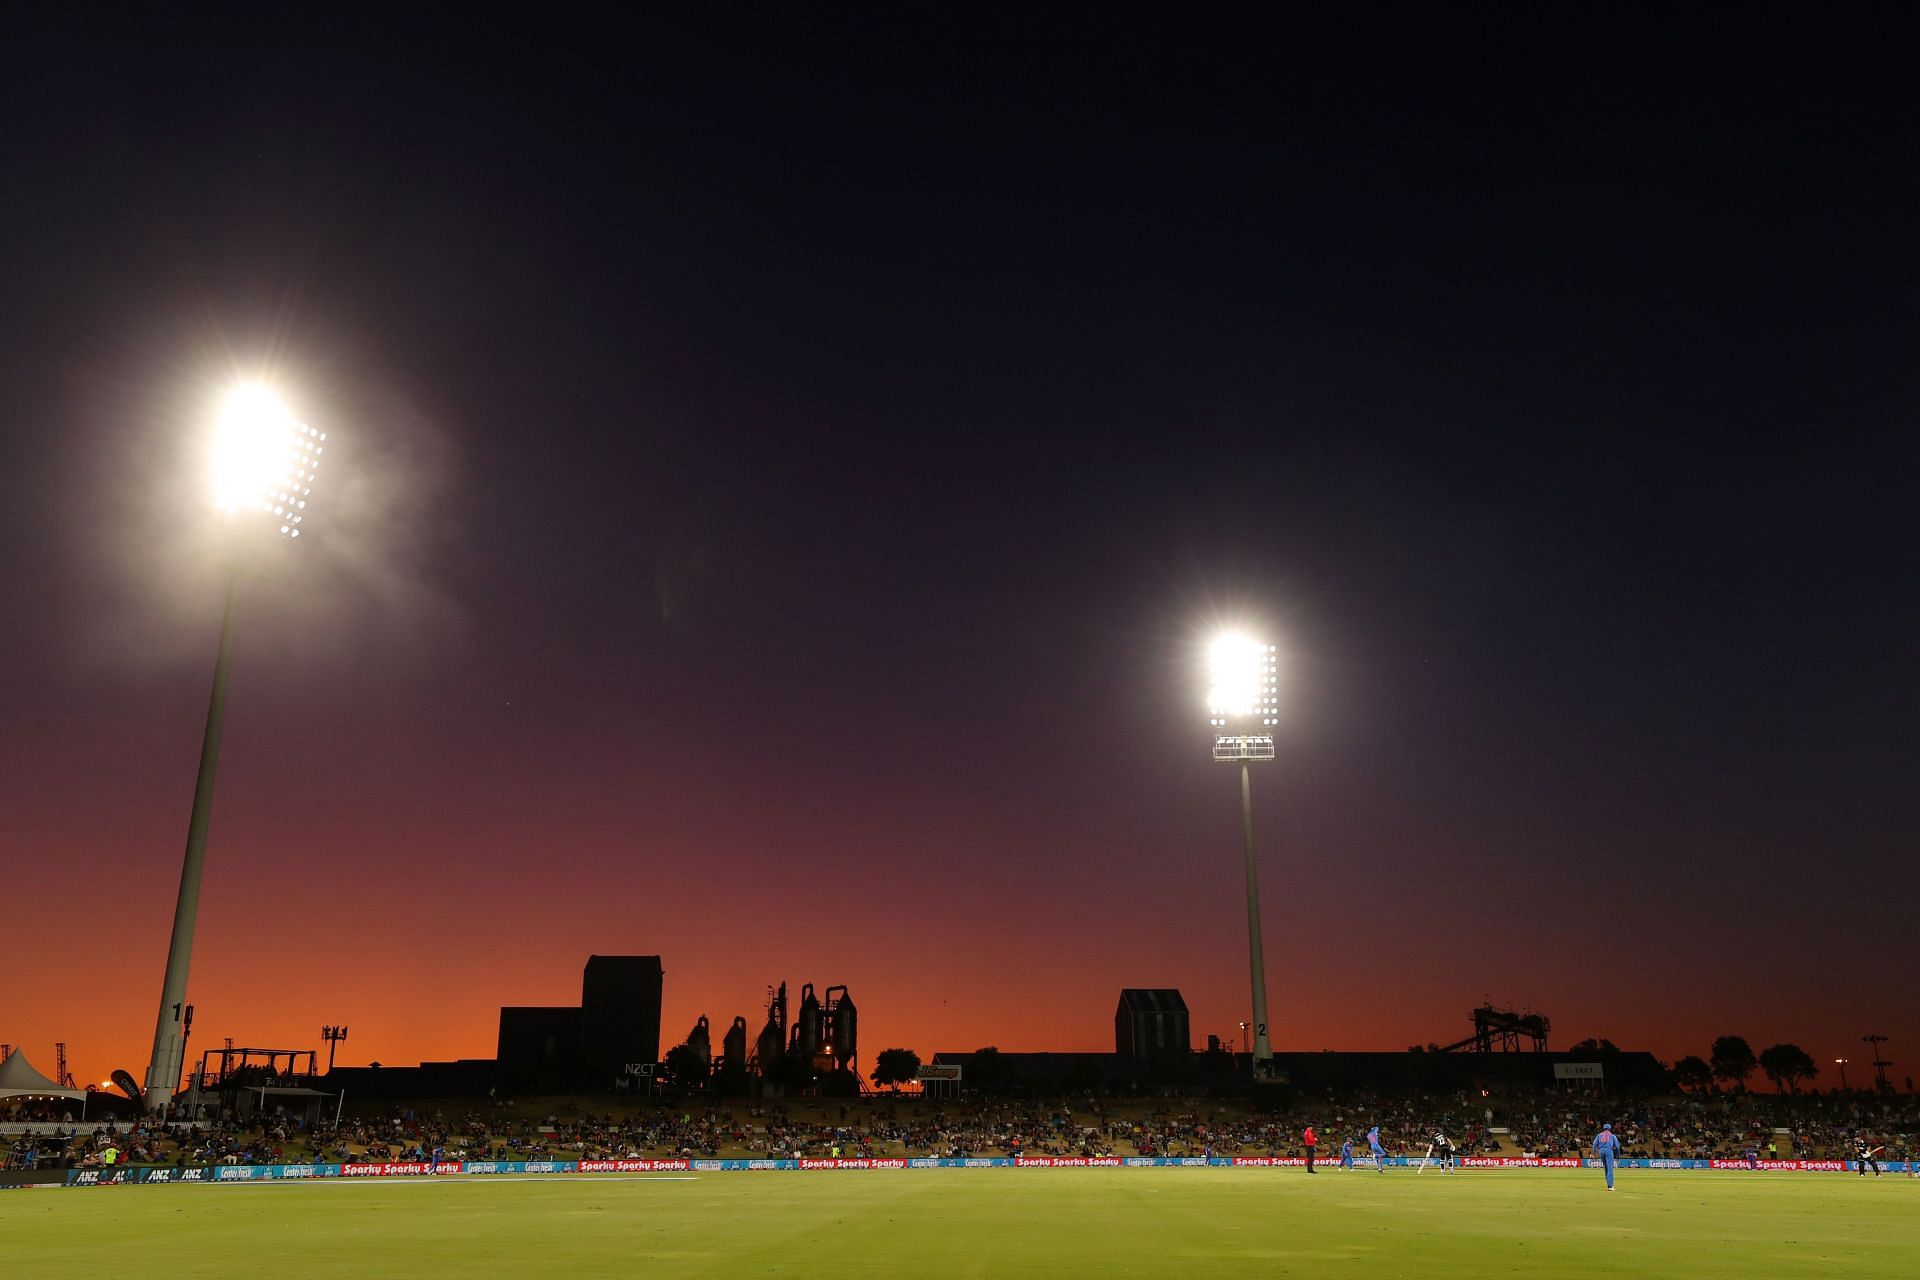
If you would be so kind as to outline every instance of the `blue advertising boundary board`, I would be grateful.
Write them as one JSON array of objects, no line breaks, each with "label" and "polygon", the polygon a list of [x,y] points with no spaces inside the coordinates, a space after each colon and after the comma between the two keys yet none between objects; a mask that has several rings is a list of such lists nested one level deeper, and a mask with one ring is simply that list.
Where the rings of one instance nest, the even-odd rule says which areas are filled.
[{"label": "blue advertising boundary board", "polygon": [[[976,1158],[716,1159],[612,1161],[501,1161],[443,1162],[439,1164],[367,1165],[316,1164],[171,1167],[122,1166],[111,1169],[74,1169],[67,1171],[66,1186],[246,1183],[265,1181],[408,1177],[569,1174],[580,1173],[695,1172],[1019,1168],[1238,1167],[1299,1168],[1303,1162],[1297,1159],[1223,1158],[1110,1157],[1089,1159],[1060,1157],[1023,1158],[983,1157]],[[1747,1171],[1744,1161],[1640,1158],[1617,1161],[1620,1169]],[[1761,1172],[1807,1172],[1858,1173],[1855,1161],[1762,1162]],[[1470,1165],[1467,1170],[1491,1168],[1593,1168],[1597,1161],[1557,1162],[1549,1166],[1513,1157],[1501,1162]],[[1883,1161],[1882,1170],[1889,1174],[1920,1174],[1920,1161]],[[1421,1162],[1411,1157],[1387,1157],[1386,1164],[1399,1168],[1417,1167]],[[622,1165],[620,1169],[583,1166]]]}]

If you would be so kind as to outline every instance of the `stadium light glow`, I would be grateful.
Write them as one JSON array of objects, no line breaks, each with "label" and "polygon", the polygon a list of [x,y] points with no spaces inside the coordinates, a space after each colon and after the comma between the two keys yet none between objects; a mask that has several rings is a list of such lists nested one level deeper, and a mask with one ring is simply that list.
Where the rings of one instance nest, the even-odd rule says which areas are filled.
[{"label": "stadium light glow", "polygon": [[273,391],[260,383],[242,383],[229,394],[216,421],[212,451],[212,489],[215,506],[230,513],[258,511],[278,519],[281,535],[297,538],[323,449],[324,434],[297,420]]},{"label": "stadium light glow", "polygon": [[1208,649],[1209,672],[1208,709],[1212,726],[1223,727],[1231,720],[1250,720],[1269,727],[1277,724],[1277,646],[1260,642],[1242,634],[1231,633],[1217,637]]}]

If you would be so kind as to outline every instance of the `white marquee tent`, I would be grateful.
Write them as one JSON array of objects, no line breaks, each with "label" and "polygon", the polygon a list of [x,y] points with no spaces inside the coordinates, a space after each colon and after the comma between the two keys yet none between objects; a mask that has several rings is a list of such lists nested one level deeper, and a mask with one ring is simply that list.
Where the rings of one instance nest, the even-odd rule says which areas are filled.
[{"label": "white marquee tent", "polygon": [[87,1091],[63,1088],[33,1067],[22,1050],[16,1049],[0,1065],[0,1099],[15,1098],[41,1098],[86,1101]]}]

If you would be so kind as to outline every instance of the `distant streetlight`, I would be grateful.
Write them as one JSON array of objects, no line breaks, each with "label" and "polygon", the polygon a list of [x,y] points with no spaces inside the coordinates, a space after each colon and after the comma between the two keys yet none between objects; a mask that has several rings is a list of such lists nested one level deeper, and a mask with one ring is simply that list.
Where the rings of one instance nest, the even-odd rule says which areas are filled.
[{"label": "distant streetlight", "polygon": [[1209,647],[1209,723],[1214,731],[1214,760],[1240,764],[1247,913],[1253,1013],[1252,1054],[1256,1076],[1270,1070],[1272,1055],[1270,1042],[1257,877],[1254,849],[1249,764],[1255,761],[1270,761],[1274,758],[1273,727],[1277,722],[1277,647],[1235,633],[1217,637]]},{"label": "distant streetlight", "polygon": [[1850,1060],[1843,1057],[1834,1060],[1838,1066],[1841,1080],[1841,1087],[1843,1092],[1849,1091],[1846,1079],[1845,1066]]},{"label": "distant streetlight", "polygon": [[[238,537],[281,536],[297,540],[301,532],[316,473],[325,451],[326,435],[298,421],[269,388],[248,382],[231,391],[215,424],[209,498],[235,524]],[[150,1108],[163,1109],[177,1090],[184,1064],[188,1014],[185,998],[226,697],[239,573],[237,566],[230,566],[213,680],[152,1055],[144,1088]]]}]

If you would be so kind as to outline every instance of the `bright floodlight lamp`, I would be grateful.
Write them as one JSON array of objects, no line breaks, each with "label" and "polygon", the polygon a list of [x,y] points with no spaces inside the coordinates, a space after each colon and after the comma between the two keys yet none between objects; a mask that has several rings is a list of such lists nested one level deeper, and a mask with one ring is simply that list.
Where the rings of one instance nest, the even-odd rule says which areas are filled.
[{"label": "bright floodlight lamp", "polygon": [[[287,539],[299,539],[327,435],[299,421],[269,389],[250,382],[233,390],[217,414],[212,442],[211,495],[216,506],[233,517],[261,521]],[[167,1107],[176,1092],[184,1067],[191,1012],[185,1000],[225,705],[240,571],[231,568],[174,920],[145,1091],[148,1104],[157,1111]]]},{"label": "bright floodlight lamp", "polygon": [[1215,730],[1215,759],[1224,761],[1273,759],[1272,729],[1278,718],[1277,647],[1235,633],[1218,637],[1209,647],[1209,687],[1207,700],[1210,726]]},{"label": "bright floodlight lamp", "polygon": [[1209,648],[1210,686],[1208,696],[1210,722],[1217,727],[1226,727],[1229,721],[1271,727],[1277,722],[1277,646],[1261,643],[1237,633],[1218,637]]},{"label": "bright floodlight lamp", "polygon": [[235,389],[228,398],[217,425],[213,451],[213,488],[215,505],[229,512],[259,512],[277,523],[280,535],[297,539],[325,447],[326,434],[297,420],[270,390],[251,382]]},{"label": "bright floodlight lamp", "polygon": [[1209,724],[1214,730],[1214,760],[1240,764],[1244,843],[1244,859],[1254,1033],[1252,1051],[1257,1079],[1270,1075],[1272,1053],[1269,1032],[1257,874],[1254,852],[1249,763],[1274,760],[1273,728],[1278,721],[1278,668],[1277,647],[1240,634],[1226,634],[1215,639],[1209,647]]}]

